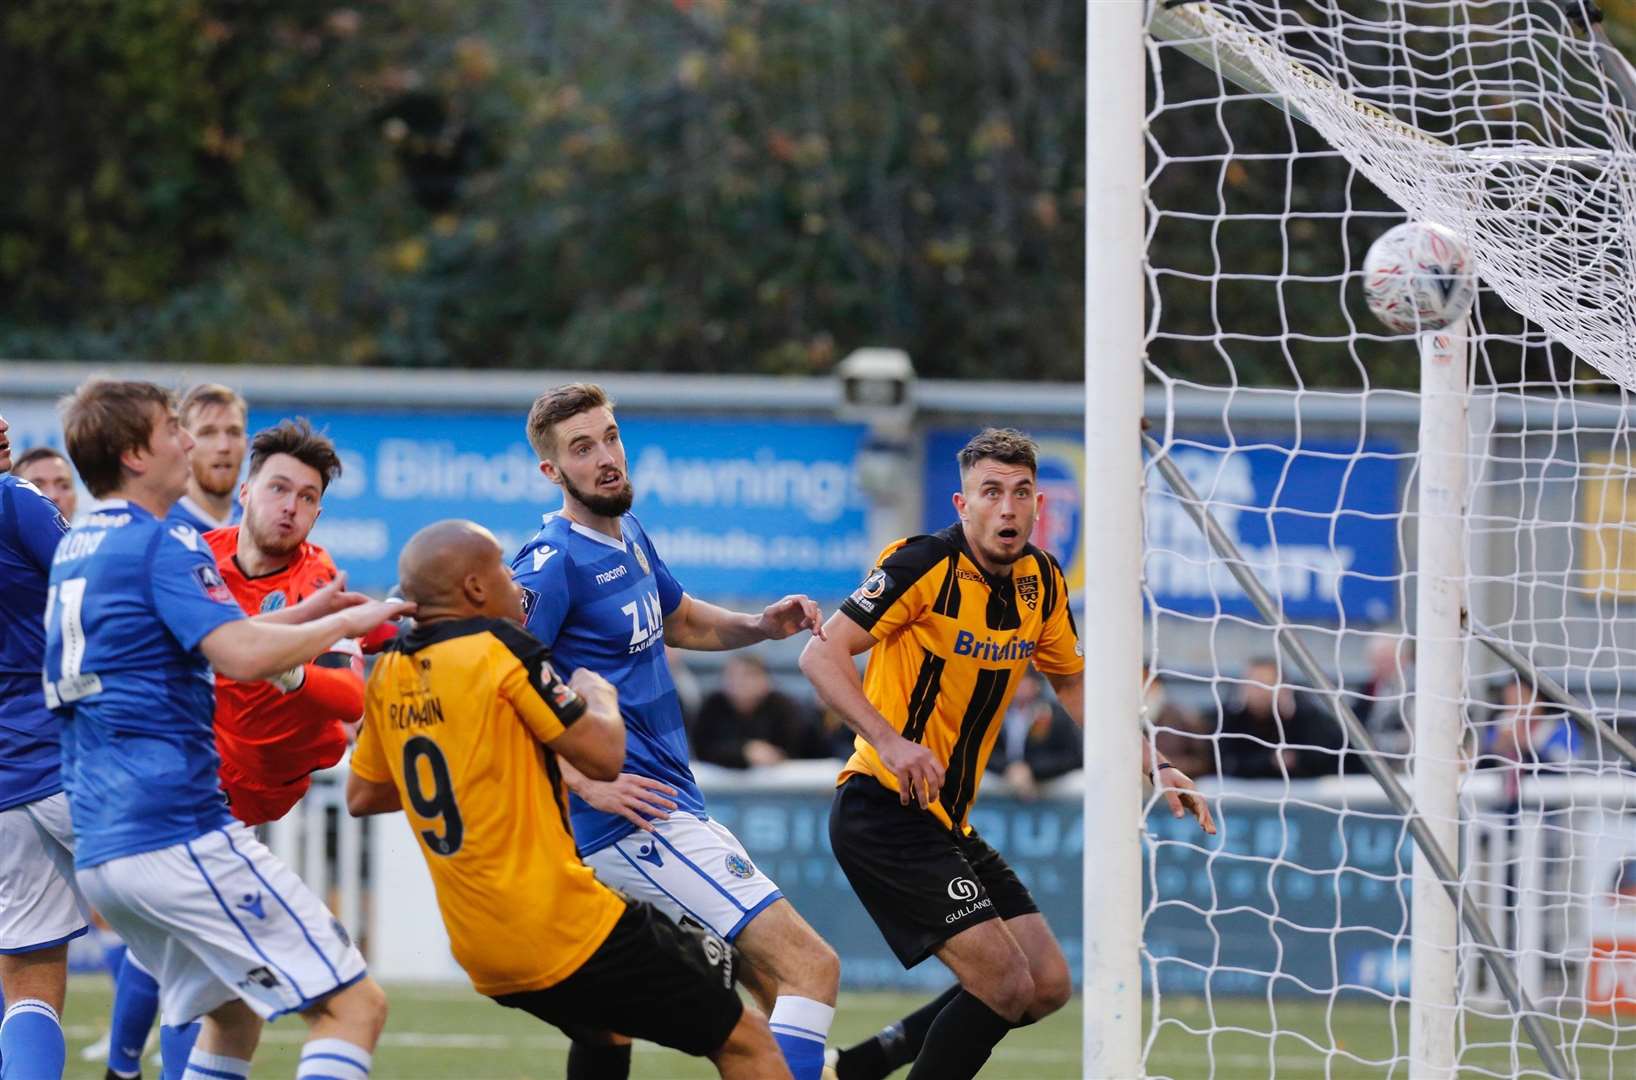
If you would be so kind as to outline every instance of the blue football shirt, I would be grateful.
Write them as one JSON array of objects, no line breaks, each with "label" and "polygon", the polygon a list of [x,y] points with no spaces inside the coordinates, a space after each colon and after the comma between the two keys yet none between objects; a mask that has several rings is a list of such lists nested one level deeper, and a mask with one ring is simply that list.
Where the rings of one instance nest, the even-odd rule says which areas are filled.
[{"label": "blue football shirt", "polygon": [[[520,551],[512,563],[513,576],[524,587],[528,629],[551,648],[553,666],[565,676],[581,666],[599,673],[616,688],[627,733],[625,770],[675,787],[677,808],[704,815],[704,801],[688,763],[689,747],[680,704],[664,652],[664,618],[680,604],[683,592],[633,515],[621,518],[622,540],[615,540],[556,513],[546,515],[541,529]],[[585,856],[613,843],[636,828],[622,817],[597,811],[574,795],[570,802],[571,822],[578,847]]]},{"label": "blue football shirt", "polygon": [[84,867],[189,841],[232,820],[219,784],[213,725],[215,697],[212,670],[197,646],[213,629],[245,616],[220,576],[208,545],[190,525],[160,521],[135,503],[103,501],[61,540],[53,560],[46,618],[45,691],[62,721],[62,784],[68,795],[77,842],[76,866]]},{"label": "blue football shirt", "polygon": [[50,796],[61,789],[59,774],[60,748],[59,724],[46,705],[41,676],[45,644],[44,617],[51,560],[58,543],[70,528],[54,504],[31,484],[10,474],[0,475],[0,811]]},{"label": "blue football shirt", "polygon": [[237,524],[242,520],[242,506],[235,498],[228,521],[224,524],[216,522],[205,514],[201,507],[185,494],[173,506],[166,518],[167,523],[174,524],[180,523],[188,525],[201,534],[215,529]]}]

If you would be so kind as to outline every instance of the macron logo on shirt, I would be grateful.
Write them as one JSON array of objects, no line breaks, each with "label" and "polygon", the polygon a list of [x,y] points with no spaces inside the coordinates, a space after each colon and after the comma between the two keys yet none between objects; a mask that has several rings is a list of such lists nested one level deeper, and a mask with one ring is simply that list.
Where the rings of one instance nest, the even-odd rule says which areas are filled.
[{"label": "macron logo on shirt", "polygon": [[198,551],[199,534],[192,527],[182,524],[178,524],[169,529],[170,534],[192,551]]},{"label": "macron logo on shirt", "polygon": [[537,572],[559,551],[547,545],[543,545],[533,553],[533,570]]}]

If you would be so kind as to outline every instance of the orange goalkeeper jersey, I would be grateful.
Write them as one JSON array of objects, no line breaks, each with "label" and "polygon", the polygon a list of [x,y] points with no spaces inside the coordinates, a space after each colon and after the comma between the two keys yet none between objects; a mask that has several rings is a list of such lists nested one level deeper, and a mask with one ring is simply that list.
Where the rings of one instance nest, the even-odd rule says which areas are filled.
[{"label": "orange goalkeeper jersey", "polygon": [[[305,667],[304,684],[288,694],[266,681],[239,682],[218,676],[215,730],[223,784],[232,812],[247,824],[259,824],[282,817],[307,792],[310,774],[338,763],[349,741],[343,724],[357,721],[363,713],[363,660],[355,642],[343,641]],[[239,525],[209,531],[205,537],[215,556],[222,577],[244,611],[252,616],[298,603],[335,578],[337,571],[327,552],[317,545],[305,542],[285,569],[251,578],[236,561]]]}]

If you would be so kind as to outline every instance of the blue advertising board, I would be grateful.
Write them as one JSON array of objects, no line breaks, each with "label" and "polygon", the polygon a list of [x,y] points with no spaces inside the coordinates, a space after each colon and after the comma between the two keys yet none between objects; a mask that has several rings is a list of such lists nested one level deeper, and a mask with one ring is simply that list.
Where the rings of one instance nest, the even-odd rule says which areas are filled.
[{"label": "blue advertising board", "polygon": [[[1180,436],[1168,453],[1269,590],[1279,599],[1285,618],[1314,621],[1383,622],[1395,618],[1398,608],[1398,525],[1400,517],[1399,453],[1395,445],[1378,439],[1360,444],[1277,437],[1235,446]],[[1216,556],[1178,498],[1155,470],[1148,470],[1145,504],[1144,577],[1154,604],[1161,609],[1194,615],[1225,615],[1259,619],[1255,609],[1223,561]]]},{"label": "blue advertising board", "polygon": [[[1402,993],[1407,985],[1409,906],[1407,893],[1412,859],[1404,819],[1394,814],[1226,793],[1217,802],[1219,838],[1204,838],[1191,818],[1176,820],[1162,804],[1150,813],[1144,872],[1144,981],[1157,978],[1163,992],[1266,995],[1339,989]],[[934,960],[905,972],[856,898],[829,849],[829,793],[747,791],[706,783],[710,813],[736,832],[753,858],[840,956],[847,988],[931,989],[947,985],[951,975]],[[972,814],[972,825],[1004,856],[1030,890],[1063,948],[1077,983],[1083,971],[1083,821],[1078,798],[1026,802],[997,794],[985,797]]]},{"label": "blue advertising board", "polygon": [[[1398,608],[1399,453],[1395,445],[1378,439],[1362,444],[1269,438],[1242,447],[1179,436],[1169,453],[1272,591],[1281,598],[1286,617],[1307,620],[1379,622],[1395,618]],[[1145,505],[1145,579],[1158,608],[1195,615],[1223,614],[1258,619],[1254,607],[1159,475],[1150,470]],[[1084,464],[1081,433],[1066,431],[1032,431],[1040,445],[1039,484],[1046,499],[1033,541],[1059,557],[1075,593],[1081,586]],[[927,441],[925,529],[933,532],[954,520],[948,496],[960,486],[955,456],[975,428],[932,431]]]},{"label": "blue advertising board", "polygon": [[[621,424],[637,499],[633,507],[679,582],[700,596],[767,597],[798,591],[825,598],[846,594],[869,563],[864,500],[854,480],[854,459],[863,429],[846,424],[787,420],[736,421],[622,416]],[[361,588],[382,590],[396,582],[396,555],[416,529],[442,518],[470,517],[494,531],[508,552],[516,550],[538,528],[542,514],[560,507],[560,491],[543,477],[524,435],[521,416],[449,412],[308,410],[305,414],[335,440],[344,462],[344,474],[325,496],[324,512],[313,534]],[[288,413],[252,410],[251,430],[274,423]]]}]

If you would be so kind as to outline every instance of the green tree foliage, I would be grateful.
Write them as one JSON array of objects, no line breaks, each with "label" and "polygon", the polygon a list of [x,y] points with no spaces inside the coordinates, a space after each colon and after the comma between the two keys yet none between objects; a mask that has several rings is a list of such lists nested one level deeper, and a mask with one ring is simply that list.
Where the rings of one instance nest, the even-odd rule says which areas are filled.
[{"label": "green tree foliage", "polygon": [[821,373],[858,344],[903,345],[929,375],[1075,378],[1080,373],[1084,5],[1080,0],[961,0],[958,19],[943,1],[651,0],[538,4],[444,0],[354,4],[27,0],[7,6],[0,29],[0,83],[15,197],[0,223],[0,352],[86,358],[120,355],[235,361]]},{"label": "green tree foliage", "polygon": [[[7,149],[7,198],[0,206],[0,356],[822,374],[850,349],[871,343],[904,346],[927,376],[1079,379],[1083,367],[1084,0],[353,0],[12,0],[0,8],[0,131]],[[1154,173],[1155,206],[1355,212],[1334,239],[1266,221],[1203,228],[1176,216],[1155,218],[1153,265],[1198,273],[1156,277],[1164,370],[1201,381],[1329,385],[1413,383],[1412,361],[1367,341],[1336,344],[1362,323],[1354,270],[1392,207],[1335,155],[1304,158],[1292,172],[1271,155],[1322,143],[1268,107],[1236,113],[1227,127],[1207,108],[1157,116],[1153,144],[1224,155],[1215,163]],[[1217,93],[1214,74],[1174,56],[1161,76],[1169,101]],[[1237,271],[1332,276],[1319,285],[1234,279]],[[1636,18],[1636,0],[1607,0],[1619,34]],[[1245,340],[1187,341],[1225,324],[1224,311]]]}]

